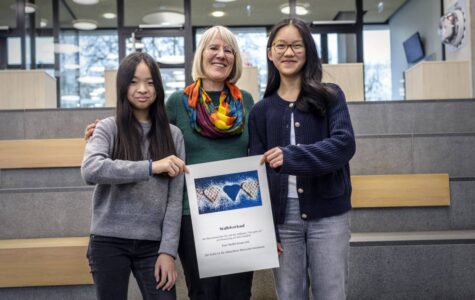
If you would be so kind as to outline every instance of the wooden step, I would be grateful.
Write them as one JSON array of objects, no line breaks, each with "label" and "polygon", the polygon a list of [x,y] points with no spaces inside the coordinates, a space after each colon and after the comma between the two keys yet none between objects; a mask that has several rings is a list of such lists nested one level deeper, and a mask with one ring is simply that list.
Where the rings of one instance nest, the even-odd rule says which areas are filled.
[{"label": "wooden step", "polygon": [[12,240],[0,240],[0,288],[10,287],[45,286],[68,285],[84,285],[93,283],[86,255],[89,237],[67,237],[63,238],[20,239]]}]

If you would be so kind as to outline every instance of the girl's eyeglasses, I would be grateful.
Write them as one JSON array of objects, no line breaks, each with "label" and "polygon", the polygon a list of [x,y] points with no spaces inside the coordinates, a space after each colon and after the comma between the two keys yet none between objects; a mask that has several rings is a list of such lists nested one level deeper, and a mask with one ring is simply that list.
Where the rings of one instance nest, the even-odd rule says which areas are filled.
[{"label": "girl's eyeglasses", "polygon": [[290,47],[295,54],[300,54],[304,52],[305,48],[304,44],[301,42],[296,42],[291,44],[287,44],[283,42],[275,42],[272,44],[272,48],[273,46],[275,52],[280,55],[284,54],[287,50]]}]

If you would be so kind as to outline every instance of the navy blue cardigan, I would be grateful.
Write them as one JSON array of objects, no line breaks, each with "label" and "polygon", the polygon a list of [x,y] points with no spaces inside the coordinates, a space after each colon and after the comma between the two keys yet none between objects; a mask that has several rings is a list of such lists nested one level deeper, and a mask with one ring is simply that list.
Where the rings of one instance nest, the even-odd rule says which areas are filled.
[{"label": "navy blue cardigan", "polygon": [[[302,218],[309,220],[341,214],[351,209],[351,188],[349,162],[355,152],[355,143],[354,134],[345,98],[343,91],[336,84],[328,84],[336,93],[337,101],[327,109],[326,117],[321,117],[311,113],[305,113],[295,109],[295,105],[279,97],[277,93],[256,103],[250,113],[249,118],[249,143],[250,155],[257,155],[277,146],[283,150],[284,160],[281,168],[273,169],[267,166],[270,194],[275,222],[281,225],[284,221],[288,190],[288,175],[297,175],[297,188]],[[292,111],[294,115],[294,124],[296,145],[290,145],[290,124]]]}]

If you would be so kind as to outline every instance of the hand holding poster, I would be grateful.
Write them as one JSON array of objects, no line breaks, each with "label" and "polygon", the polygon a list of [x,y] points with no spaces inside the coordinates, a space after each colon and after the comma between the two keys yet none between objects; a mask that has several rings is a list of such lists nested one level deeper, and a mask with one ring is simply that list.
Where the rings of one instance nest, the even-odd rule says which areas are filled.
[{"label": "hand holding poster", "polygon": [[185,174],[193,228],[200,278],[278,267],[277,248],[266,174],[265,165],[260,165],[260,156],[248,157],[187,166],[190,173]]}]

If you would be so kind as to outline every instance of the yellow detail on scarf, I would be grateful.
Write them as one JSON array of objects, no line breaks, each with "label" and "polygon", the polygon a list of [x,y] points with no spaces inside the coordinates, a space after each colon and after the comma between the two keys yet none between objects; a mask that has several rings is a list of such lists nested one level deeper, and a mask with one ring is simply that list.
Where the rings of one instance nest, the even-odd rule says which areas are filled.
[{"label": "yellow detail on scarf", "polygon": [[228,109],[220,104],[217,111],[213,113],[212,112],[212,117],[214,125],[219,129],[224,130],[231,128],[236,117],[230,117],[226,115],[228,111]]}]

